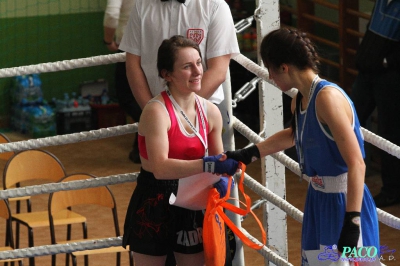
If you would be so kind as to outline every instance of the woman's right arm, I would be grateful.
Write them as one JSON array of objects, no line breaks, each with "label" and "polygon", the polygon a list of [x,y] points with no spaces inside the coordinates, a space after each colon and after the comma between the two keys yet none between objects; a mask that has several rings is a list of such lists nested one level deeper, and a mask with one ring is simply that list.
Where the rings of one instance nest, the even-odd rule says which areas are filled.
[{"label": "woman's right arm", "polygon": [[[142,160],[142,167],[146,170],[152,172],[157,179],[177,179],[186,177],[201,173],[205,171],[205,163],[207,159],[209,164],[214,164],[215,169],[221,169],[221,166],[226,166],[236,171],[237,166],[237,162],[233,162],[233,160],[220,162],[214,157],[206,157],[205,159],[187,160],[168,158],[169,148],[168,130],[170,127],[170,119],[164,107],[155,101],[146,105],[142,113],[139,125],[139,134],[145,136],[148,160]],[[218,170],[215,173],[225,173]],[[236,167],[232,166],[236,163]]]}]

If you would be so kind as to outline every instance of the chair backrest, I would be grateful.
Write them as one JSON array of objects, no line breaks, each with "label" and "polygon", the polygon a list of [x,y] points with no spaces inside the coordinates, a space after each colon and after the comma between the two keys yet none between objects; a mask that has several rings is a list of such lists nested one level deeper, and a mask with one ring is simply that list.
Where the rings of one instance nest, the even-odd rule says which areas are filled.
[{"label": "chair backrest", "polygon": [[61,162],[52,154],[48,151],[37,149],[32,149],[19,152],[13,155],[8,161],[3,172],[3,185],[4,189],[10,188],[21,182],[33,180],[41,180],[51,182],[57,182],[66,175],[65,169]]},{"label": "chair backrest", "polygon": [[[112,192],[108,186],[102,186],[98,187],[88,188],[74,190],[60,191],[50,193],[48,209],[50,222],[50,227],[54,229],[53,219],[52,217],[58,212],[74,206],[81,205],[96,205],[106,207],[112,210],[115,229],[117,237],[120,234],[119,229],[115,198]],[[65,177],[60,180],[60,182],[65,182],[89,179],[96,177],[90,174],[82,173],[84,174],[72,174]]]},{"label": "chair backrest", "polygon": [[[51,205],[49,211],[53,213],[78,205],[90,205],[90,204],[102,206],[110,208],[114,208],[116,206],[114,197],[110,189],[106,186],[102,186],[98,187],[88,188],[83,189],[63,191],[58,191],[50,194],[50,201]],[[95,178],[95,176],[88,174],[71,174],[61,179],[60,182],[64,182],[82,180],[88,179]]]},{"label": "chair backrest", "polygon": [[[4,153],[0,153],[0,160],[8,161],[10,157],[11,157],[16,153],[14,152],[2,152]],[[0,134],[0,143],[9,143],[10,141],[8,137],[1,133]]]},{"label": "chair backrest", "polygon": [[5,219],[9,219],[11,216],[9,207],[8,203],[4,200],[0,200],[0,217],[1,217]]},{"label": "chair backrest", "polygon": [[1,201],[0,199],[0,217],[4,219],[5,219],[6,223],[6,228],[5,226],[6,232],[6,239],[8,243],[5,244],[13,249],[14,247],[13,233],[12,226],[11,211],[7,200],[2,199]]}]

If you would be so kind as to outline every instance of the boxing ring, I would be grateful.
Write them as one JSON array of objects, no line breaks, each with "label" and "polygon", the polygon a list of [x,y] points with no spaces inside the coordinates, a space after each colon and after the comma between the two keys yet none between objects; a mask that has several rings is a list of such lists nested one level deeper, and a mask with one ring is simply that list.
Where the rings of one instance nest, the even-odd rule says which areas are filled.
[{"label": "boxing ring", "polygon": [[[258,251],[265,259],[265,264],[284,265],[293,265],[288,261],[287,234],[287,214],[301,224],[304,216],[301,211],[285,200],[285,169],[288,169],[297,175],[301,176],[299,164],[282,152],[278,152],[261,160],[262,183],[258,182],[249,175],[245,174],[245,185],[259,196],[264,201],[263,208],[264,227],[267,233],[267,243]],[[229,99],[231,109],[242,100],[255,88],[255,84],[259,83],[260,113],[260,134],[253,131],[236,117],[232,116],[230,126],[253,143],[258,143],[283,127],[282,106],[282,93],[268,78],[268,71],[261,66],[261,61],[258,65],[240,53],[234,60],[257,76],[236,94],[233,100]],[[63,135],[0,144],[0,153],[12,151],[20,151],[108,138],[137,132],[137,123],[127,125]],[[100,177],[86,180],[59,183],[55,183],[3,190],[0,191],[0,199],[4,199],[42,194],[47,194],[53,192],[111,185],[130,182],[135,182],[139,172]],[[69,70],[108,64],[125,61],[125,53],[114,54],[17,67],[0,69],[0,78],[11,77],[36,73],[44,73]],[[114,246],[122,246],[122,236],[119,237],[84,241],[67,244],[45,245],[0,252],[0,260],[51,255],[83,250],[97,249]],[[254,16],[257,22],[257,36],[263,36],[273,29],[279,27],[279,1],[260,0]],[[362,131],[366,141],[400,159],[400,147],[363,128]],[[384,224],[395,229],[400,230],[400,219],[377,208],[379,221]],[[244,265],[243,254],[240,242],[234,261],[234,265]],[[240,224],[240,219],[234,219],[239,222],[238,227],[254,242],[262,245],[255,237],[249,234]],[[286,93],[293,98],[297,90],[293,89]],[[268,204],[272,204],[279,208],[269,208]],[[233,137],[232,130],[230,134],[231,141]],[[252,21],[244,20],[245,24]],[[237,28],[243,27],[237,24]]]}]

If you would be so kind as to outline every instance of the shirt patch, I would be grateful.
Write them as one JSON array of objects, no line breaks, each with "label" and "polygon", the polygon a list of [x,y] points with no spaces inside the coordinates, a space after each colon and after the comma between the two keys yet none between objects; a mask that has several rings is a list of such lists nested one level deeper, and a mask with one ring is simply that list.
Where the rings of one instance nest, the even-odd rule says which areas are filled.
[{"label": "shirt patch", "polygon": [[187,38],[188,38],[194,41],[195,41],[199,46],[202,41],[204,37],[204,30],[202,29],[188,29],[187,34]]},{"label": "shirt patch", "polygon": [[317,187],[323,189],[325,188],[324,182],[322,177],[316,176],[314,176],[311,178],[311,182]]}]

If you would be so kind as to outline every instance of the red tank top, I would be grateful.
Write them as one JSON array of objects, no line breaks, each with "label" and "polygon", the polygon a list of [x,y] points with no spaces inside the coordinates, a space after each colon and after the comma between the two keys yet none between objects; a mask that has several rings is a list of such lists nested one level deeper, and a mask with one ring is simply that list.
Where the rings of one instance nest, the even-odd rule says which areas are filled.
[{"label": "red tank top", "polygon": [[[204,157],[205,153],[205,148],[199,138],[194,134],[189,137],[183,133],[181,131],[174,109],[172,102],[164,90],[161,94],[165,102],[165,105],[169,115],[171,123],[171,128],[168,130],[169,148],[168,158],[188,160],[198,159]],[[202,111],[205,122],[206,130],[207,134],[209,130],[207,118],[202,107],[197,108],[197,119],[199,126],[198,131],[203,139],[205,138],[204,133],[203,127],[201,121],[200,113]],[[146,148],[145,137],[138,134],[139,153],[143,158],[148,159],[148,156]]]}]

